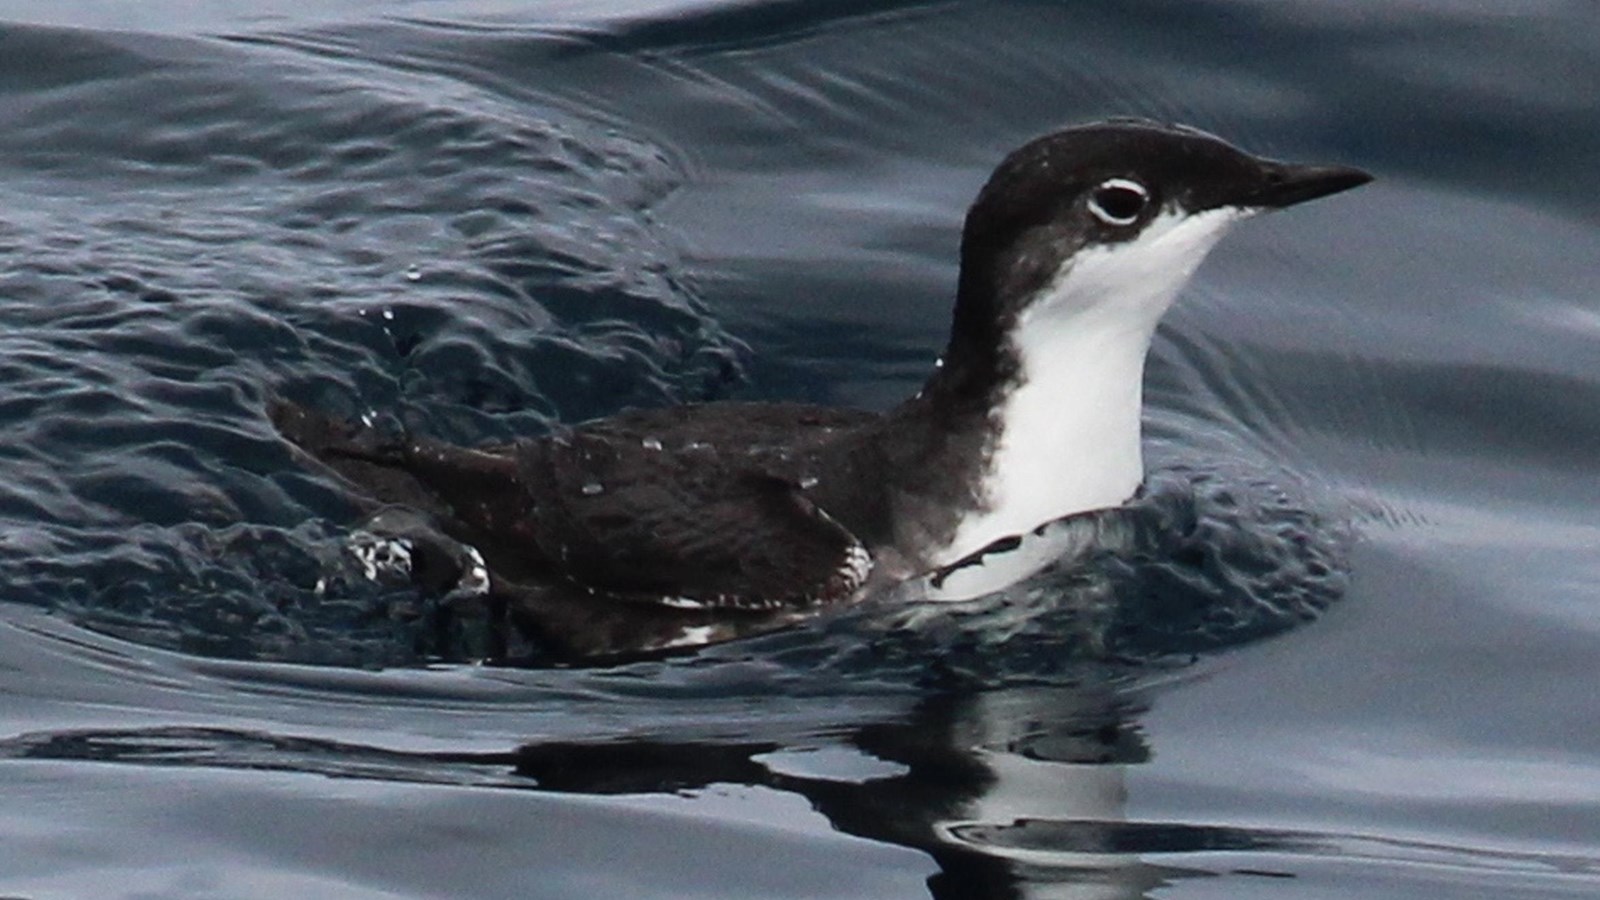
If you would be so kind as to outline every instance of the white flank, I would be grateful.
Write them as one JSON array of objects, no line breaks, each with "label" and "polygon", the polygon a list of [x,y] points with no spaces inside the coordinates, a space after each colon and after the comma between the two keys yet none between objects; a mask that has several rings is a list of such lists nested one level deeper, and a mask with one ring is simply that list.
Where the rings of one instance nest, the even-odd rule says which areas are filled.
[{"label": "white flank", "polygon": [[712,626],[684,626],[677,634],[660,645],[660,649],[667,649],[700,646],[710,643],[716,636],[716,629]]},{"label": "white flank", "polygon": [[1191,215],[1168,211],[1150,223],[1137,238],[1123,243],[1088,247],[1073,255],[1037,299],[1022,312],[1013,340],[1021,365],[1021,383],[1005,400],[1001,412],[1002,430],[981,488],[990,508],[962,521],[951,544],[933,561],[938,565],[953,564],[999,539],[1021,535],[1025,543],[1013,552],[986,556],[982,564],[963,567],[927,593],[931,599],[961,600],[998,590],[1034,573],[1057,557],[1050,533],[1041,539],[1029,533],[1038,526],[1070,514],[1119,505],[1133,495],[1144,478],[1140,440],[1143,366],[1157,324],[1204,257],[1230,225],[1248,213],[1237,209],[1219,209]]},{"label": "white flank", "polygon": [[475,597],[485,596],[490,593],[491,587],[490,574],[483,556],[476,548],[469,545],[462,545],[471,561],[454,588],[450,592],[450,596]]}]

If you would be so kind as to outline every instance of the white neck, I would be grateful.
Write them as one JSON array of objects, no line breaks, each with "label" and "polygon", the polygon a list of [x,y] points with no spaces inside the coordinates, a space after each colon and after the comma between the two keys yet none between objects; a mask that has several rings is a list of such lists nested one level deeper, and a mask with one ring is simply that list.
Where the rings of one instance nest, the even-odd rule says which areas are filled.
[{"label": "white neck", "polygon": [[981,479],[984,508],[966,517],[935,564],[948,565],[1008,536],[1025,535],[1042,524],[1074,513],[1120,505],[1134,494],[1144,478],[1140,440],[1143,366],[1157,322],[1227,225],[1239,217],[1236,210],[1219,210],[1192,216],[1170,214],[1152,222],[1138,238],[1125,243],[1087,248],[1076,254],[1020,315],[1012,340],[1020,365],[1019,384],[1005,396],[999,414],[999,435]]}]

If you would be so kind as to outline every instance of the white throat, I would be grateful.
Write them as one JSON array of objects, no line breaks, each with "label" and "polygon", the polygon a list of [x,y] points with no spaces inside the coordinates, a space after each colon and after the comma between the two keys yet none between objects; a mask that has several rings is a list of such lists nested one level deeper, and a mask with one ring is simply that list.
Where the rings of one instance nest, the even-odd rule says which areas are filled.
[{"label": "white throat", "polygon": [[[1163,213],[1130,242],[1086,248],[1073,256],[1020,316],[1012,340],[1020,364],[1019,383],[1004,399],[998,414],[999,435],[980,482],[985,508],[967,516],[935,563],[948,566],[1004,538],[1029,535],[1042,524],[1076,513],[1120,505],[1136,492],[1144,477],[1141,448],[1141,410],[1144,361],[1158,321],[1227,226],[1241,217],[1241,210],[1222,209],[1191,215]],[[997,590],[1047,565],[1057,555],[1034,539],[1033,545],[961,570],[934,593],[942,599],[960,599]]]}]

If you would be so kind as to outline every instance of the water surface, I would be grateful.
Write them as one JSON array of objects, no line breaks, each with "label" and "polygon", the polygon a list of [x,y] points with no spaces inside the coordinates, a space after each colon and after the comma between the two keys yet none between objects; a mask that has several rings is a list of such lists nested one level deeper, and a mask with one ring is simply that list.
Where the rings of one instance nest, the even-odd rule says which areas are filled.
[{"label": "water surface", "polygon": [[[6,587],[0,612],[0,893],[19,896],[930,897],[1589,897],[1600,883],[1600,693],[1595,692],[1600,419],[1600,206],[1592,189],[1600,32],[1587,5],[1548,1],[1501,11],[1426,0],[1380,7],[1322,0],[1071,4],[615,3],[385,2],[184,4],[182,10],[79,0],[0,4],[0,563]],[[496,441],[632,406],[735,397],[796,399],[884,408],[916,388],[944,337],[961,211],[1004,151],[1058,125],[1113,113],[1183,120],[1267,154],[1364,166],[1380,178],[1363,190],[1242,226],[1208,261],[1159,335],[1146,381],[1153,496],[1140,513],[1147,554],[1046,577],[1004,604],[926,616],[875,607],[687,658],[591,671],[478,667],[438,652],[398,596],[354,578],[341,548],[351,512],[334,488],[299,467],[262,412],[275,390],[352,415],[371,410],[458,442]]]}]

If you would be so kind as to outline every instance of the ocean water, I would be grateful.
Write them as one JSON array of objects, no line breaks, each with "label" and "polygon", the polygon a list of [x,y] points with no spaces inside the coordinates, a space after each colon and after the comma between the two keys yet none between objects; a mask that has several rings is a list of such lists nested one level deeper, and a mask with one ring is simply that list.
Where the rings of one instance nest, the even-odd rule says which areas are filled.
[{"label": "ocean water", "polygon": [[[1600,208],[1592,172],[1600,151],[1600,21],[1589,4],[1240,0],[1092,3],[524,3],[454,0],[150,4],[0,0],[0,793],[0,895],[21,897],[1056,898],[1594,897],[1600,890]],[[1063,123],[1130,113],[1189,123],[1271,156],[1364,166],[1378,179],[1363,189],[1243,225],[1218,248],[1161,329],[1146,378],[1150,495],[1128,515],[1135,542],[989,602],[936,610],[872,603],[784,632],[667,660],[584,670],[475,665],[470,647],[439,642],[406,592],[365,582],[342,547],[353,515],[337,489],[300,466],[264,417],[277,393],[352,415],[371,412],[462,443],[502,440],[625,408],[719,398],[783,398],[884,408],[917,388],[944,338],[964,206],[1005,151]]]}]

